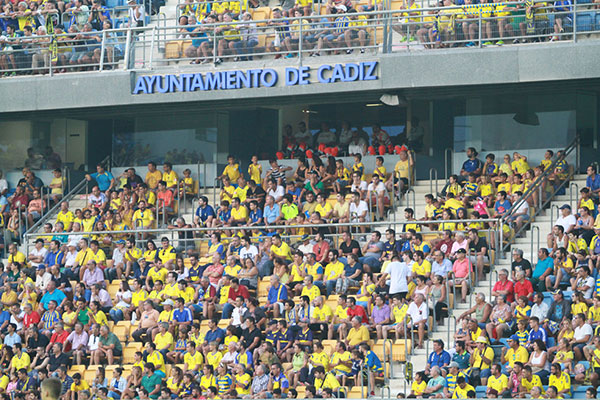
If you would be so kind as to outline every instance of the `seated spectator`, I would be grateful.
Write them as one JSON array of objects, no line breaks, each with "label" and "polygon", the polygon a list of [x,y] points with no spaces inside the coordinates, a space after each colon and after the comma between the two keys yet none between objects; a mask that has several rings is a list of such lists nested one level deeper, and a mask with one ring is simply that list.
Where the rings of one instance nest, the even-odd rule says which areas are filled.
[{"label": "seated spectator", "polygon": [[507,303],[505,295],[496,295],[496,305],[494,306],[490,315],[490,321],[486,326],[486,330],[489,338],[499,339],[503,337],[504,332],[511,329],[514,325],[514,321],[512,319],[513,314],[510,305]]}]

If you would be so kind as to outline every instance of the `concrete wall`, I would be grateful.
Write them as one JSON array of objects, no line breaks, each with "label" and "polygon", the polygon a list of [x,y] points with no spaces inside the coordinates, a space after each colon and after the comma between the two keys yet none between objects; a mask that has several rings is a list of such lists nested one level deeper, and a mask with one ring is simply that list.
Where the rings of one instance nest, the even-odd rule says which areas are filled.
[{"label": "concrete wall", "polygon": [[131,95],[138,74],[171,74],[230,70],[241,68],[272,68],[278,71],[281,82],[285,66],[297,66],[293,60],[260,60],[248,64],[234,63],[225,63],[217,69],[202,66],[176,67],[163,70],[132,72],[126,71],[107,71],[99,73],[74,73],[52,76],[30,76],[19,78],[4,79],[0,87],[0,93],[10,93],[10,96],[0,96],[0,109],[2,113],[78,108],[120,106],[186,102],[208,102],[227,101],[233,104],[269,97],[329,94],[335,92],[344,97],[344,93],[412,88],[426,88],[489,84],[523,83],[590,78],[600,78],[600,70],[597,66],[598,56],[598,39],[574,43],[557,43],[524,45],[482,49],[460,49],[406,52],[380,55],[361,55],[326,57],[306,60],[308,66],[315,68],[323,64],[369,61],[379,61],[378,80],[326,84],[316,83],[316,73],[311,78],[311,84],[294,86],[279,85],[269,88],[242,89],[161,94]]}]

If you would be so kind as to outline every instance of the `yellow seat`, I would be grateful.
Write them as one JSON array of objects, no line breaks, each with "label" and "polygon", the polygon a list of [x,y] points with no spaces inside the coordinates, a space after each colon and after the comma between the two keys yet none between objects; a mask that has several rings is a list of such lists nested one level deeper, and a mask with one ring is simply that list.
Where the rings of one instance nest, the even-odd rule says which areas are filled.
[{"label": "yellow seat", "polygon": [[93,383],[96,376],[97,369],[87,369],[83,372],[82,376],[83,380],[84,380],[91,386]]},{"label": "yellow seat", "polygon": [[391,355],[392,357],[392,361],[397,362],[406,362],[406,354],[411,351],[412,344],[411,339],[395,339],[397,340],[393,343]]},{"label": "yellow seat", "polygon": [[171,41],[166,43],[165,46],[165,58],[168,59],[174,59],[181,58],[183,40],[178,40],[176,41]]},{"label": "yellow seat", "polygon": [[368,392],[367,386],[364,386],[364,392],[361,393],[361,386],[359,385],[357,386],[352,387],[348,393],[347,398],[352,399],[366,399],[368,396],[367,390]]},{"label": "yellow seat", "polygon": [[86,367],[85,365],[72,365],[70,369],[69,370],[68,374],[71,376],[75,373],[79,373],[81,374],[85,371]]},{"label": "yellow seat", "polygon": [[133,343],[128,345],[123,348],[123,363],[126,364],[133,364],[135,361],[134,356],[137,351],[140,351],[141,346],[141,342],[139,348],[135,346],[134,348]]},{"label": "yellow seat", "polygon": [[127,341],[129,337],[129,329],[131,329],[127,326],[121,325],[117,325],[113,328],[112,332],[117,336],[119,340],[123,343],[127,342]]},{"label": "yellow seat", "polygon": [[268,294],[268,287],[270,286],[270,282],[268,281],[262,280],[258,282],[258,297],[266,297]]}]

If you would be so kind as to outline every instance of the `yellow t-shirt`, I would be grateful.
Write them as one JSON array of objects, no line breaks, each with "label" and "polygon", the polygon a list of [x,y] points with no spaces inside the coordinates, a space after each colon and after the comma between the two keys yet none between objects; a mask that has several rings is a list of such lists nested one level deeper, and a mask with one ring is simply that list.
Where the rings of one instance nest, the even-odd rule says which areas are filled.
[{"label": "yellow t-shirt", "polygon": [[153,171],[155,172],[147,172],[146,177],[146,181],[150,189],[154,189],[158,187],[158,183],[162,178],[162,173],[158,170]]},{"label": "yellow t-shirt", "polygon": [[396,164],[394,168],[395,175],[400,178],[403,178],[408,179],[410,175],[410,167],[409,160],[404,160],[406,161],[399,160]]},{"label": "yellow t-shirt", "polygon": [[562,370],[560,377],[556,377],[554,374],[550,375],[549,380],[549,386],[555,386],[558,392],[571,388],[571,383],[570,376],[563,371]]},{"label": "yellow t-shirt", "polygon": [[187,365],[188,370],[194,370],[197,366],[201,367],[204,362],[204,359],[201,352],[197,351],[193,355],[187,351],[184,355],[184,364]]},{"label": "yellow t-shirt", "polygon": [[491,375],[488,379],[487,383],[487,387],[495,390],[499,393],[502,393],[508,386],[508,378],[506,375],[502,374],[497,378],[493,375]]},{"label": "yellow t-shirt", "polygon": [[224,175],[228,176],[231,182],[235,183],[240,176],[240,170],[239,165],[240,164],[236,163],[232,165],[228,165],[224,168],[223,175]]},{"label": "yellow t-shirt", "polygon": [[369,332],[365,325],[361,325],[358,329],[352,328],[349,331],[347,335],[347,339],[351,347],[352,346],[356,346],[363,342],[369,341]]},{"label": "yellow t-shirt", "polygon": [[286,259],[291,261],[292,259],[291,250],[289,246],[286,242],[281,242],[281,245],[278,247],[273,244],[270,249],[274,254],[278,256]]},{"label": "yellow t-shirt", "polygon": [[529,354],[527,350],[523,346],[519,346],[517,350],[515,351],[511,348],[506,352],[505,357],[508,363],[511,368],[515,365],[513,364],[518,361],[523,363],[527,363],[529,359]]},{"label": "yellow t-shirt", "polygon": [[334,262],[336,263],[331,263],[327,264],[325,271],[324,280],[332,280],[340,278],[343,274],[344,270],[344,265],[339,261]]},{"label": "yellow t-shirt", "polygon": [[57,215],[56,222],[60,222],[63,223],[65,231],[69,231],[72,223],[73,223],[74,219],[74,214],[70,211],[65,212],[67,213],[63,213],[61,210]]},{"label": "yellow t-shirt", "polygon": [[468,398],[467,394],[471,391],[475,392],[475,388],[472,386],[468,384],[466,384],[463,390],[459,385],[456,385],[455,391],[454,392],[452,396],[452,399],[466,399]]},{"label": "yellow t-shirt", "polygon": [[[241,206],[237,209],[233,208],[231,210],[231,218],[237,220],[241,220],[246,221],[248,218],[248,210],[245,206]],[[241,198],[240,201],[244,201]]]},{"label": "yellow t-shirt", "polygon": [[11,360],[12,366],[17,372],[20,369],[25,368],[28,372],[30,371],[30,367],[31,361],[29,354],[25,352],[22,352],[21,357],[14,355]]},{"label": "yellow t-shirt", "polygon": [[413,393],[413,394],[418,396],[423,394],[427,386],[427,384],[424,380],[419,383],[418,384],[416,380],[412,382],[411,389]]},{"label": "yellow t-shirt", "polygon": [[308,296],[311,302],[318,296],[320,296],[320,289],[315,285],[313,285],[310,289],[306,286],[303,287],[301,294],[301,296]]},{"label": "yellow t-shirt", "polygon": [[154,282],[158,280],[160,280],[164,283],[165,282],[165,278],[168,274],[168,270],[164,267],[160,267],[158,270],[155,268],[151,268],[148,273],[148,277]]},{"label": "yellow t-shirt", "polygon": [[139,209],[134,212],[132,219],[133,228],[150,228],[154,220],[154,216],[151,210],[148,209],[144,210]]},{"label": "yellow t-shirt", "polygon": [[250,164],[248,168],[248,173],[250,177],[250,179],[254,181],[255,183],[260,184],[261,180],[262,170],[262,166],[259,164]]},{"label": "yellow t-shirt", "polygon": [[[339,361],[346,362],[350,361],[351,354],[347,351],[341,354],[337,351],[332,354],[331,359],[331,363],[334,364],[341,362]],[[345,365],[341,364],[334,366],[334,370],[338,370],[347,373],[351,372],[351,368]]]},{"label": "yellow t-shirt", "polygon": [[315,212],[318,212],[321,217],[324,218],[330,213],[333,211],[332,205],[326,202],[323,204],[325,205],[317,204],[315,208]]},{"label": "yellow t-shirt", "polygon": [[77,392],[90,389],[89,385],[86,381],[82,379],[79,384],[80,385],[75,384],[75,382],[72,383],[70,388],[71,392]]},{"label": "yellow t-shirt", "polygon": [[213,366],[214,369],[216,369],[221,361],[223,355],[221,352],[217,351],[214,353],[207,353],[206,356],[206,363]]},{"label": "yellow t-shirt", "polygon": [[[489,369],[490,367],[490,363],[488,363],[484,362],[481,354],[482,354],[480,350],[475,348],[474,353],[474,361],[472,366],[476,368],[485,369]],[[493,361],[494,357],[494,352],[492,348],[490,347],[486,347],[483,353],[483,357],[484,357],[490,360],[490,362]]]},{"label": "yellow t-shirt", "polygon": [[159,333],[155,336],[154,342],[156,345],[157,350],[161,350],[167,347],[167,350],[170,351],[173,349],[173,344],[174,342],[172,334],[168,331],[163,334]]},{"label": "yellow t-shirt", "polygon": [[167,186],[168,187],[172,187],[177,185],[178,179],[177,173],[175,171],[171,170],[170,172],[163,172],[162,176],[162,180],[166,182]]},{"label": "yellow t-shirt", "polygon": [[530,393],[532,388],[535,387],[539,387],[542,393],[544,393],[544,391],[542,383],[540,377],[537,375],[533,374],[532,377],[531,381],[529,381],[524,378],[521,379],[521,383],[522,387],[526,390],[527,393]]}]

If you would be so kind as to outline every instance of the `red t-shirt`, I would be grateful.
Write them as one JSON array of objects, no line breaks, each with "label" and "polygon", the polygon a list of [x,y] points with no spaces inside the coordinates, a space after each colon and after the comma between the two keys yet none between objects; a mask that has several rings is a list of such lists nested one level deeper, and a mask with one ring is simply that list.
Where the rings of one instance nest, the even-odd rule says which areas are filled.
[{"label": "red t-shirt", "polygon": [[521,283],[517,281],[514,285],[514,293],[516,298],[520,297],[521,296],[526,296],[530,301],[532,298],[533,292],[533,288],[531,282],[527,279],[525,279],[523,283]]},{"label": "red t-shirt", "polygon": [[29,315],[25,313],[25,315],[23,319],[23,324],[26,329],[32,325],[37,325],[40,321],[41,319],[39,315],[36,311],[31,311],[33,312]]},{"label": "red t-shirt", "polygon": [[229,290],[229,294],[228,298],[235,301],[236,298],[240,296],[244,298],[244,299],[248,299],[249,297],[249,293],[247,288],[243,285],[238,285],[238,289],[236,292],[231,286]]},{"label": "red t-shirt", "polygon": [[347,312],[348,319],[352,320],[351,319],[355,316],[358,316],[362,318],[362,323],[367,323],[368,319],[365,311],[362,306],[356,305],[353,310],[351,307],[348,307]]},{"label": "red t-shirt", "polygon": [[159,207],[163,207],[163,203],[165,207],[173,207],[173,199],[174,201],[173,192],[170,190],[166,190],[163,192],[157,192],[157,196],[159,201],[158,203]]},{"label": "red t-shirt", "polygon": [[508,291],[507,298],[507,303],[512,303],[514,300],[514,287],[512,282],[508,280],[507,281],[503,283],[499,281],[494,285],[493,290],[494,291]]},{"label": "red t-shirt", "polygon": [[[316,243],[313,247],[313,253],[315,254],[317,261],[321,263],[322,265],[326,265],[328,262],[328,253],[330,249],[329,243],[324,240],[322,242],[318,243]],[[325,257],[321,262],[321,257],[322,257],[325,256]]]},{"label": "red t-shirt", "polygon": [[64,344],[66,340],[70,333],[64,330],[63,331],[60,335],[56,332],[53,333],[50,340],[50,344],[57,343],[59,343]]}]

